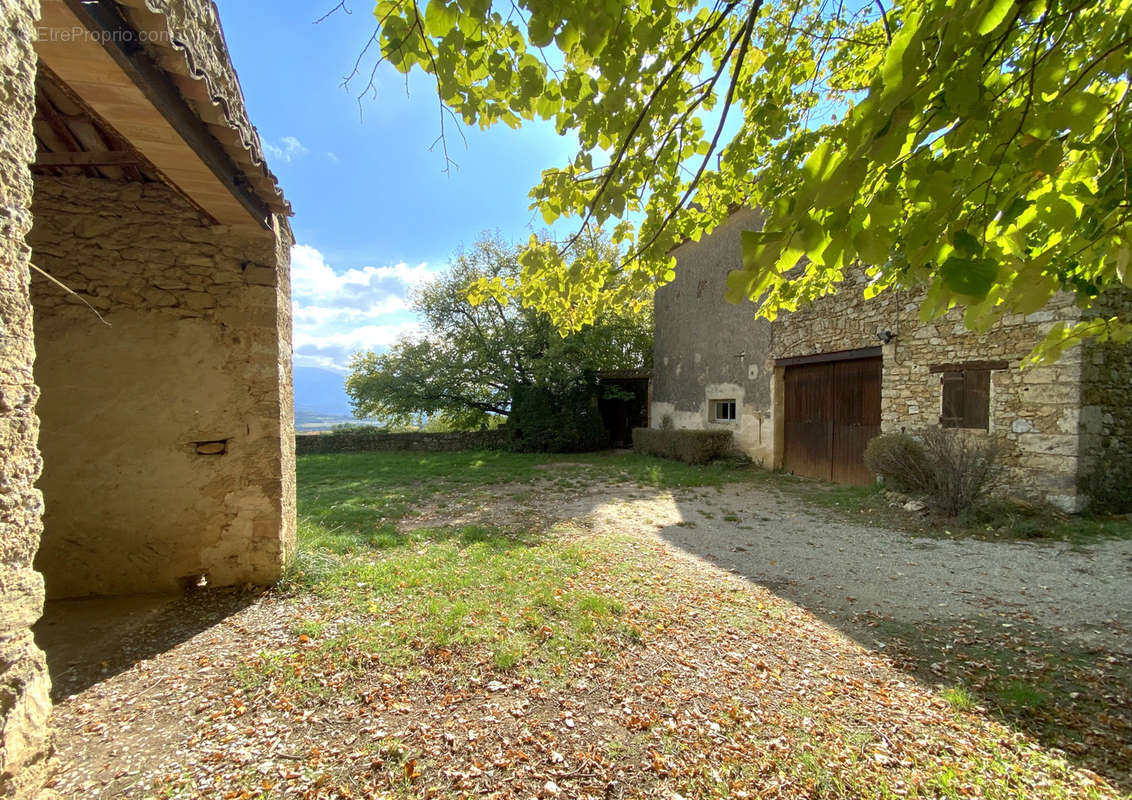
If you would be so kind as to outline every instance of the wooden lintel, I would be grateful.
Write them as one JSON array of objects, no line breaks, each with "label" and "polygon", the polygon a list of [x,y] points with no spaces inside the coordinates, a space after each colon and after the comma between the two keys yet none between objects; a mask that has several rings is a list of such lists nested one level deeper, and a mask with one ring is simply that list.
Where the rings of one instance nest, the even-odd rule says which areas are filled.
[{"label": "wooden lintel", "polygon": [[108,166],[137,166],[143,162],[134,154],[126,151],[104,151],[102,152],[50,152],[37,154],[33,167],[46,167],[91,166],[95,167]]},{"label": "wooden lintel", "polygon": [[944,364],[935,364],[929,366],[929,373],[956,372],[967,370],[1003,370],[1009,368],[1009,361],[1005,360],[984,360],[982,361],[971,361],[958,363]]},{"label": "wooden lintel", "polygon": [[882,347],[870,347],[859,349],[793,357],[775,359],[775,367],[798,366],[802,365],[882,357]]}]

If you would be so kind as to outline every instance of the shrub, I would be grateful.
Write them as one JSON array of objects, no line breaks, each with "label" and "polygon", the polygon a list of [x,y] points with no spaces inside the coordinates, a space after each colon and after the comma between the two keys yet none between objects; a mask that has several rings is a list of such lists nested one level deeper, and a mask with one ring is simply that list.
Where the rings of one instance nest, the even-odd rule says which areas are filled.
[{"label": "shrub", "polygon": [[926,428],[916,436],[905,434],[887,434],[874,438],[867,447],[864,456],[866,465],[901,491],[924,493],[933,507],[953,517],[969,508],[993,489],[1001,473],[999,447],[995,441],[984,436],[970,436],[958,431],[940,428]]},{"label": "shrub", "polygon": [[929,492],[933,484],[933,478],[923,445],[913,436],[903,433],[891,433],[875,437],[868,444],[864,453],[865,464],[873,472],[883,477],[886,484],[904,492]]},{"label": "shrub", "polygon": [[639,453],[674,459],[691,464],[705,464],[715,459],[729,454],[732,444],[732,431],[708,430],[634,428],[632,436],[634,450]]},{"label": "shrub", "polygon": [[1132,512],[1132,454],[1121,454],[1111,450],[1106,450],[1092,470],[1084,476],[1081,482],[1081,489],[1089,499],[1089,510],[1094,513],[1107,514],[1118,514]]},{"label": "shrub", "polygon": [[609,437],[602,421],[598,406],[598,396],[595,387],[578,385],[570,389],[555,391],[545,387],[517,386],[513,388],[511,412],[505,427],[511,449],[520,452],[576,452],[600,450],[608,446]]},{"label": "shrub", "polygon": [[920,437],[931,478],[931,485],[928,491],[930,501],[938,510],[953,516],[970,507],[994,488],[1001,474],[999,445],[991,438],[965,435],[957,431],[940,428],[928,428],[921,432]]}]

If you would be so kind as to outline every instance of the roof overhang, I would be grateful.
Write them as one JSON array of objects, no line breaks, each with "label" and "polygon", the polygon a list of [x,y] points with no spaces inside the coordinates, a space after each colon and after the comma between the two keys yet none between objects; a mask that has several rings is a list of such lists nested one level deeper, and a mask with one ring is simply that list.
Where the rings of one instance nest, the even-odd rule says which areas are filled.
[{"label": "roof overhang", "polygon": [[[258,173],[246,167],[256,159],[237,135],[224,136],[226,126],[206,123],[197,108],[186,100],[184,83],[194,79],[170,72],[157,62],[154,46],[146,47],[142,42],[163,32],[142,33],[127,20],[114,0],[41,0],[42,15],[35,49],[41,61],[85,103],[158,170],[165,179],[220,225],[254,226],[274,231],[276,214],[288,215],[289,208],[277,189],[268,192],[263,186],[275,184],[260,156]],[[123,0],[152,16],[141,0]]]}]

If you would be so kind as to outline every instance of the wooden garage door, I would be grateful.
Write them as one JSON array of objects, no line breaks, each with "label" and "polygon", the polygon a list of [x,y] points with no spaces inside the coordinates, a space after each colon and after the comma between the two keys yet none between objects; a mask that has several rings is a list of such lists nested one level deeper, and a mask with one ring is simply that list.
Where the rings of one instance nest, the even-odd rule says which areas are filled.
[{"label": "wooden garage door", "polygon": [[868,441],[880,432],[881,358],[866,358],[785,367],[784,466],[787,472],[841,483],[868,484],[874,479],[864,464],[863,453]]}]

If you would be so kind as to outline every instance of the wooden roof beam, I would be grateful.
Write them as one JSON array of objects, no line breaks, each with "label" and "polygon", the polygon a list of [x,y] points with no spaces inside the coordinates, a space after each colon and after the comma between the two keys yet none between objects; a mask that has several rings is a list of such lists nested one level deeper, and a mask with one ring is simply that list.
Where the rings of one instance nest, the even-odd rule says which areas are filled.
[{"label": "wooden roof beam", "polygon": [[39,153],[33,165],[35,167],[72,167],[139,166],[142,162],[135,154],[125,151],[86,151],[82,152],[61,152]]}]

